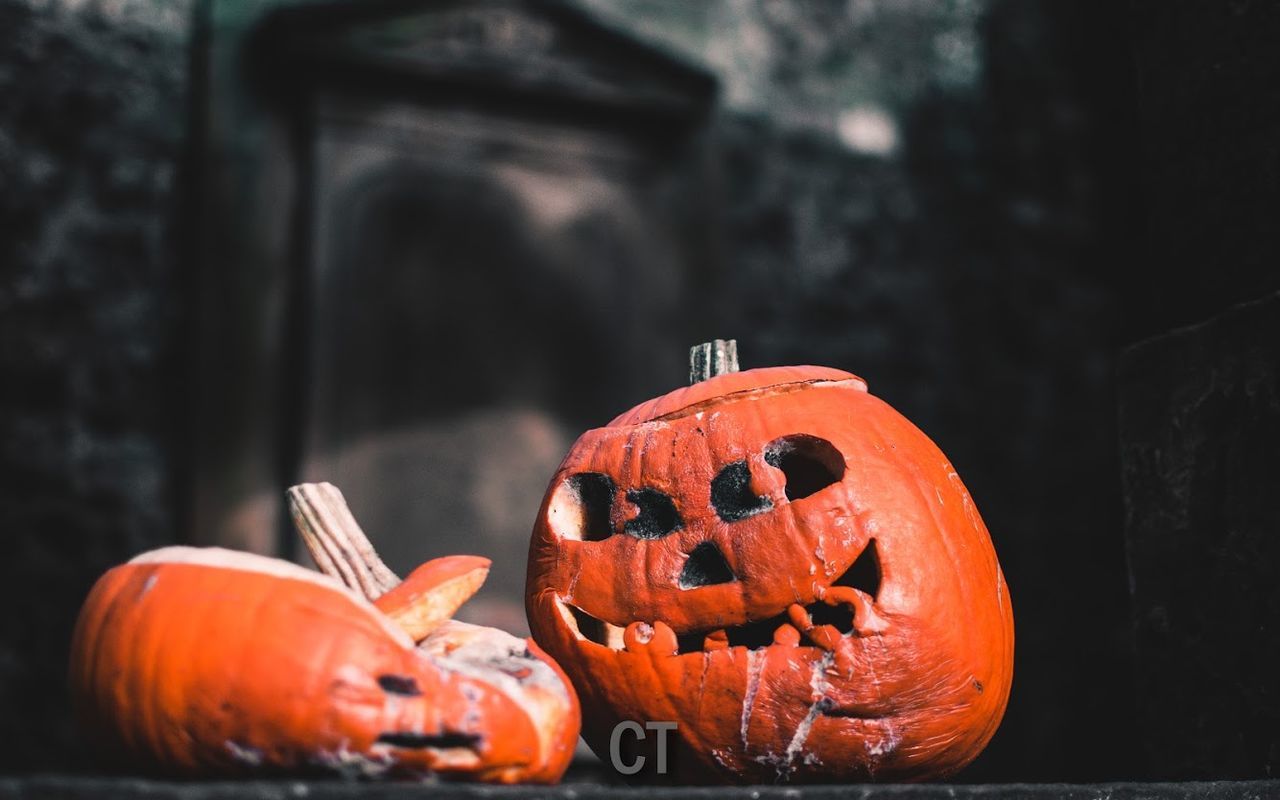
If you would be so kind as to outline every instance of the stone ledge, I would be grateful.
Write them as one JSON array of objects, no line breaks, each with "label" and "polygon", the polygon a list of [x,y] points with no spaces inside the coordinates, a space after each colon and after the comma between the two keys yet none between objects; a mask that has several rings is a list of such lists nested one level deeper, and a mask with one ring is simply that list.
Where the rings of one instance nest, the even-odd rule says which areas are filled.
[{"label": "stone ledge", "polygon": [[1280,780],[1228,782],[1066,784],[1062,783],[874,785],[715,787],[672,787],[646,788],[572,782],[551,787],[531,786],[492,786],[457,784],[362,783],[335,781],[271,781],[173,782],[144,779],[47,776],[0,779],[0,800],[75,800],[93,798],[156,800],[334,800],[349,798],[364,800],[408,800],[412,798],[562,798],[566,800],[657,797],[696,800],[795,798],[981,798],[985,799],[1052,798],[1067,800],[1258,800],[1280,797]]}]

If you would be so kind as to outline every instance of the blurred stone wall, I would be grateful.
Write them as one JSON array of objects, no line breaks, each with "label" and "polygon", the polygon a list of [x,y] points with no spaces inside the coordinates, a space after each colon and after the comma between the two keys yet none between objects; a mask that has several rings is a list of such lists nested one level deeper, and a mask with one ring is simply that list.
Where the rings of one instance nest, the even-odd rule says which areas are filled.
[{"label": "blurred stone wall", "polygon": [[0,0],[0,530],[6,547],[0,566],[0,729],[0,771],[54,769],[79,759],[66,707],[66,651],[75,615],[94,578],[108,566],[175,537],[175,415],[181,412],[178,337],[183,299],[175,236],[192,2],[188,0]]}]

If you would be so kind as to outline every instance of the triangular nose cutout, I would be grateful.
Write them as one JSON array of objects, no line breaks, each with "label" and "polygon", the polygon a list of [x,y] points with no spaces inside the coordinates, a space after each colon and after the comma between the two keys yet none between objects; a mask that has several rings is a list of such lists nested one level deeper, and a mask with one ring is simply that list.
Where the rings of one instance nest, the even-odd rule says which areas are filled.
[{"label": "triangular nose cutout", "polygon": [[679,579],[679,587],[684,590],[705,586],[733,582],[736,578],[718,547],[710,542],[704,542],[696,547],[689,555]]}]

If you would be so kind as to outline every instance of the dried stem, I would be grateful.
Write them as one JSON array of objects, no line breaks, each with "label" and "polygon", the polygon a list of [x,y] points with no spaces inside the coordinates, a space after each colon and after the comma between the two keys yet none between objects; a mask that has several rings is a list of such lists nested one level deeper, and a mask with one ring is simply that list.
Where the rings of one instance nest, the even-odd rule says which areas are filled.
[{"label": "dried stem", "polygon": [[694,384],[719,375],[739,371],[736,339],[725,340],[717,339],[710,342],[700,344],[690,349],[690,383]]},{"label": "dried stem", "polygon": [[291,487],[287,493],[292,518],[307,548],[320,570],[373,601],[400,583],[400,579],[383,562],[353,516],[339,490],[330,483],[309,483]]}]

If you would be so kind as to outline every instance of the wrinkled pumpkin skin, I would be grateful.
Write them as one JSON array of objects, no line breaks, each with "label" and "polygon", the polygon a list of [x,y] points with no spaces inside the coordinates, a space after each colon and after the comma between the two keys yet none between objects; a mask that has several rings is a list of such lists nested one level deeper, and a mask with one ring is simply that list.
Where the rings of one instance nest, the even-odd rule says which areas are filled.
[{"label": "wrinkled pumpkin skin", "polygon": [[107,757],[144,769],[191,777],[330,771],[365,777],[439,775],[447,778],[503,782],[555,782],[568,765],[579,728],[576,699],[557,667],[532,644],[493,630],[448,621],[417,647],[375,607],[328,578],[283,561],[229,551],[174,547],[147,554],[107,572],[90,591],[74,632],[70,668],[71,694],[84,730]]},{"label": "wrinkled pumpkin skin", "polygon": [[[1004,712],[1012,680],[1013,626],[1008,592],[986,528],[960,479],[946,458],[924,434],[847,372],[817,367],[787,367],[721,375],[657,398],[578,438],[551,483],[533,530],[526,605],[535,640],[566,670],[583,700],[585,740],[607,762],[611,732],[620,721],[674,721],[668,775],[658,776],[653,758],[636,778],[700,783],[735,782],[919,781],[949,776],[973,760],[991,738]],[[784,625],[791,604],[820,609],[834,595],[853,620],[799,637]],[[706,542],[714,544],[732,576],[689,587],[689,555]],[[776,644],[735,644],[751,622],[780,623]],[[795,451],[828,469],[827,486],[784,457]],[[750,490],[727,491],[726,466],[745,461]],[[592,478],[595,494],[582,490],[583,475],[606,476],[615,491],[601,503],[601,478]],[[669,498],[677,514],[653,513],[655,492]],[[726,628],[720,639],[702,635]],[[867,566],[880,580],[867,583]]]}]

